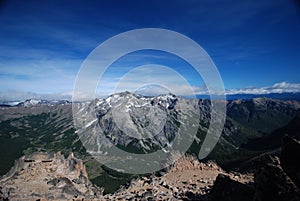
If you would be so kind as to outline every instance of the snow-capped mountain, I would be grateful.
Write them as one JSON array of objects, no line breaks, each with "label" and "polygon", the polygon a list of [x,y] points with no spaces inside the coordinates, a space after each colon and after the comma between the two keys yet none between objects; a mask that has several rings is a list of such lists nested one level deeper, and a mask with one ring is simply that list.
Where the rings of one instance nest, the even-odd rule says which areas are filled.
[{"label": "snow-capped mountain", "polygon": [[197,125],[191,125],[193,121],[188,121],[193,117],[199,117],[198,106],[198,100],[184,99],[171,94],[161,95],[153,97],[147,97],[126,92],[112,95],[104,99],[97,99],[89,103],[80,103],[76,109],[75,117],[77,132],[81,136],[89,134],[87,143],[91,145],[96,142],[98,147],[104,147],[110,145],[117,145],[122,147],[126,147],[135,152],[150,152],[159,148],[166,148],[171,142],[179,131],[179,129],[184,130],[197,130]]},{"label": "snow-capped mountain", "polygon": [[66,104],[71,104],[71,102],[67,100],[50,100],[32,99],[27,99],[24,101],[4,101],[0,104],[1,106],[12,107],[31,107],[39,105],[45,105]]},{"label": "snow-capped mountain", "polygon": [[[191,144],[190,150],[198,153],[210,126],[211,114],[211,101],[206,99],[189,99],[180,97],[170,94],[160,95],[153,97],[147,97],[126,92],[112,95],[104,99],[97,99],[91,102],[78,104],[75,108],[75,122],[77,133],[88,149],[94,153],[98,152],[104,154],[113,146],[134,153],[151,153],[157,150],[161,150],[168,152],[173,145],[178,142],[176,137]],[[248,100],[236,100],[227,102],[227,117],[221,137],[217,149],[213,151],[211,156],[214,156],[220,159],[220,155],[227,155],[224,159],[224,161],[242,145],[248,143],[249,139],[254,138],[261,137],[287,124],[300,114],[300,104],[296,101],[290,101],[276,100],[265,98],[257,98]]]},{"label": "snow-capped mountain", "polygon": [[[0,138],[10,146],[20,148],[19,152],[43,149],[51,151],[64,150],[67,154],[69,149],[80,155],[85,155],[87,150],[105,155],[112,146],[128,152],[141,154],[154,152],[159,149],[167,153],[179,143],[185,143],[190,146],[188,151],[198,154],[210,125],[211,113],[211,101],[206,99],[189,99],[168,94],[150,97],[125,92],[112,95],[104,99],[97,99],[93,101],[71,103],[63,101],[52,102],[34,101],[30,100],[16,107],[0,107]],[[251,144],[253,139],[258,139],[276,133],[276,141],[272,142],[272,147],[276,147],[280,142],[281,138],[277,136],[277,129],[293,128],[300,114],[300,103],[296,101],[287,101],[264,98],[257,98],[248,100],[236,100],[227,102],[227,116],[223,131],[218,143],[209,157],[217,160],[222,165],[256,153],[242,148],[246,144]],[[297,135],[297,129],[288,129],[286,132],[293,136]],[[7,149],[0,147],[0,152],[7,153]]]}]

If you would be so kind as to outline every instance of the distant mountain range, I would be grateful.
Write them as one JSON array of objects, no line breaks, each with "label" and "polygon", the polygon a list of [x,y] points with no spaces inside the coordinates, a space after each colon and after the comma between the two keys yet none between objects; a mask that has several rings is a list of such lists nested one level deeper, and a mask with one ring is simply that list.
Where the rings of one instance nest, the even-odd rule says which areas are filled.
[{"label": "distant mountain range", "polygon": [[[268,98],[282,100],[296,100],[300,101],[300,93],[271,93],[269,94],[232,94],[226,95],[226,99],[229,100],[239,100],[237,99],[247,100],[255,98],[263,97]],[[195,97],[199,98],[210,99],[210,96],[208,95],[198,95]]]},{"label": "distant mountain range", "polygon": [[[87,152],[79,138],[78,133],[85,132],[90,134],[89,140],[99,140],[103,143],[109,142],[128,152],[139,153],[147,153],[172,146],[172,142],[180,125],[188,131],[188,123],[183,123],[184,117],[179,119],[180,115],[190,117],[194,116],[199,118],[198,129],[188,152],[197,155],[202,144],[208,128],[210,119],[211,101],[204,99],[190,99],[169,94],[152,97],[147,97],[125,92],[112,95],[104,99],[99,99],[89,102],[77,102],[78,110],[75,110],[76,114],[81,115],[84,120],[82,129],[76,130],[73,123],[72,112],[72,104],[68,101],[52,101],[28,100],[19,102],[13,106],[5,105],[0,107],[0,160],[0,174],[6,173],[17,158],[24,154],[28,154],[38,151],[56,152],[61,151],[66,155],[71,151],[85,162],[91,181],[103,186],[109,181],[117,186],[124,182],[124,178],[128,179],[128,175],[116,178],[116,174],[106,168],[102,168]],[[257,98],[227,100],[227,117],[221,137],[217,145],[207,159],[214,159],[223,167],[251,158],[267,151],[276,150],[280,145],[280,140],[285,133],[298,138],[299,134],[300,101],[292,100],[285,94],[281,100],[261,97]],[[104,131],[102,136],[96,139],[95,126],[100,128]],[[94,113],[93,119],[87,116],[90,112]],[[132,135],[123,135],[128,131]],[[96,172],[95,168],[102,169]],[[153,136],[153,132],[158,135]]]},{"label": "distant mountain range", "polygon": [[1,107],[18,107],[22,106],[27,107],[32,107],[38,105],[48,105],[65,104],[71,104],[71,101],[65,100],[44,100],[32,99],[28,99],[24,101],[4,101],[1,103],[0,104]]},{"label": "distant mountain range", "polygon": [[[14,98],[9,98],[5,96],[3,97],[0,96],[0,106],[4,107],[19,106],[28,106],[36,104],[50,104],[71,103],[71,96],[49,96],[51,95],[44,96],[36,94],[32,94],[32,98],[23,100],[19,98],[13,99]],[[248,100],[250,99],[263,97],[272,99],[285,100],[295,100],[300,101],[300,93],[270,93],[268,94],[230,94],[226,95],[226,99],[230,101],[231,100],[237,100],[239,99],[244,100]],[[203,95],[199,94],[195,96],[182,96],[185,98],[193,98],[195,97],[199,99],[210,99],[210,95]],[[155,95],[152,95],[148,97],[155,97]],[[213,97],[218,98],[218,95]]]}]

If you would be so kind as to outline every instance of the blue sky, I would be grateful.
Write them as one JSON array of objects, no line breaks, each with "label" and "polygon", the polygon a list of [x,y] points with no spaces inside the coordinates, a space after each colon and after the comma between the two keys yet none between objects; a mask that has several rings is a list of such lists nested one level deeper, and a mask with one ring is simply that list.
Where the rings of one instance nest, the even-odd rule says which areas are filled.
[{"label": "blue sky", "polygon": [[[81,65],[92,50],[109,38],[126,31],[142,28],[160,28],[169,29],[183,34],[192,39],[202,46],[216,64],[228,93],[240,92],[261,93],[291,91],[300,91],[300,4],[295,0],[233,1],[212,0],[160,1],[156,0],[148,1],[129,0],[77,1],[54,0],[34,1],[10,1],[1,1],[0,8],[0,73],[1,87],[0,92],[6,93],[21,92],[70,94],[73,88],[75,79]],[[102,81],[106,83],[104,91],[108,91],[113,88],[112,80],[117,80],[124,73],[137,64],[159,64],[168,65],[185,77],[191,86],[200,91],[205,88],[201,80],[187,64],[172,55],[156,51],[141,51],[130,55],[117,61]],[[129,83],[123,87],[131,90]],[[157,75],[163,79],[169,75]],[[147,76],[141,73],[138,77]]]}]

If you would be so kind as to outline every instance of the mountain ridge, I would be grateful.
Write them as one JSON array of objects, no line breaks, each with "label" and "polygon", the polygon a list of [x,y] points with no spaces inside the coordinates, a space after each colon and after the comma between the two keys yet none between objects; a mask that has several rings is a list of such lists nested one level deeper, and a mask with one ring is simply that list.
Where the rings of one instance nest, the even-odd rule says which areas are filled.
[{"label": "mountain ridge", "polygon": [[[127,93],[128,97],[124,99],[113,98],[113,95],[104,99],[98,99],[93,102],[76,102],[74,106],[83,107],[82,114],[90,111],[94,112],[93,118],[85,120],[84,124],[88,130],[93,124],[101,127],[109,131],[103,139],[107,140],[126,151],[132,152],[139,151],[143,154],[163,148],[167,150],[170,145],[178,127],[182,123],[178,117],[179,113],[184,115],[179,106],[183,102],[182,106],[198,112],[198,130],[187,152],[197,155],[205,137],[209,125],[210,117],[211,101],[204,99],[187,99],[171,95],[156,97],[133,96],[131,93]],[[96,169],[94,164],[98,164],[86,150],[73,124],[72,104],[66,103],[49,105],[39,104],[29,107],[0,107],[0,140],[4,143],[0,147],[0,158],[5,159],[0,166],[1,174],[6,173],[13,164],[15,159],[23,155],[28,155],[35,151],[55,152],[60,151],[66,156],[70,151],[85,162],[91,180],[101,186],[109,185],[104,180],[113,182],[115,186],[105,186],[109,193],[115,191],[118,186],[127,182],[131,176],[119,174],[111,174],[110,170],[104,168],[100,165]],[[244,146],[250,143],[252,139],[256,139],[272,134],[275,130],[284,127],[300,115],[299,101],[287,101],[264,98],[259,99],[227,101],[227,117],[223,131],[218,143],[206,160],[213,159],[223,168],[228,167],[236,162],[243,161],[267,151],[265,150],[253,150]],[[109,122],[117,115],[117,119],[125,114],[131,129],[144,131],[131,136],[129,135],[121,137],[123,127]],[[147,141],[146,137],[153,128],[163,128],[158,130],[159,135],[154,136],[156,141]],[[160,121],[153,121],[155,110],[161,119],[167,119],[169,123],[163,123],[161,127]],[[119,110],[112,112],[111,107],[120,105]],[[144,127],[149,127],[147,132]],[[153,113],[149,113],[150,109]],[[152,125],[147,122],[152,122]]]}]

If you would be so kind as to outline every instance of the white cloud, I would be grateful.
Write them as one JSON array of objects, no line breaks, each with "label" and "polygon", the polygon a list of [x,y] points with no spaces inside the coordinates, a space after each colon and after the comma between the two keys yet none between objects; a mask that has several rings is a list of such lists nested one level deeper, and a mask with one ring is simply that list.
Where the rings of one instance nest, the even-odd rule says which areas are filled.
[{"label": "white cloud", "polygon": [[71,100],[71,93],[61,93],[43,94],[39,94],[30,92],[16,91],[4,91],[0,92],[0,101],[21,101],[29,99],[33,99],[48,100]]},{"label": "white cloud", "polygon": [[172,93],[178,95],[184,95],[191,94],[199,90],[203,91],[203,88],[199,87],[195,87],[191,86],[187,80],[177,72],[172,69],[168,67],[155,64],[145,65],[136,68],[132,70],[127,73],[122,77],[117,78],[109,76],[106,77],[104,76],[99,83],[97,93],[104,94],[102,93],[110,94],[118,92],[127,91],[135,92],[143,90],[144,94],[147,90],[147,94],[160,94],[162,88],[169,93]]},{"label": "white cloud", "polygon": [[[113,93],[125,91],[129,91],[139,93],[145,95],[156,95],[166,93],[174,93],[181,96],[191,96],[191,88],[194,94],[203,95],[209,95],[207,88],[204,86],[192,86],[185,84],[180,84],[172,83],[166,88],[162,85],[155,85],[155,83],[147,85],[142,86],[138,88],[130,83],[123,83],[124,85],[116,91],[112,91],[108,90],[106,91],[96,92],[96,94],[91,94],[84,92],[76,92],[76,96],[78,101],[89,100],[93,97],[103,98]],[[227,90],[226,95],[243,94],[258,94],[283,93],[300,93],[300,83],[296,83],[280,82],[281,83],[276,83],[271,86],[261,87],[250,87],[241,89],[237,89]],[[29,92],[13,91],[2,91],[0,94],[0,101],[13,101],[31,99],[61,100],[71,100],[73,93],[73,91],[62,93],[57,93],[41,94]],[[116,82],[112,82],[110,83],[106,83],[106,87],[112,87]],[[216,91],[211,93],[218,95],[219,93]],[[177,90],[171,90],[175,88]]]},{"label": "white cloud", "polygon": [[271,86],[261,87],[253,87],[238,89],[227,90],[227,95],[238,94],[261,94],[280,93],[300,93],[300,84],[298,83],[293,83],[283,82],[279,82],[281,83],[276,83]]}]

